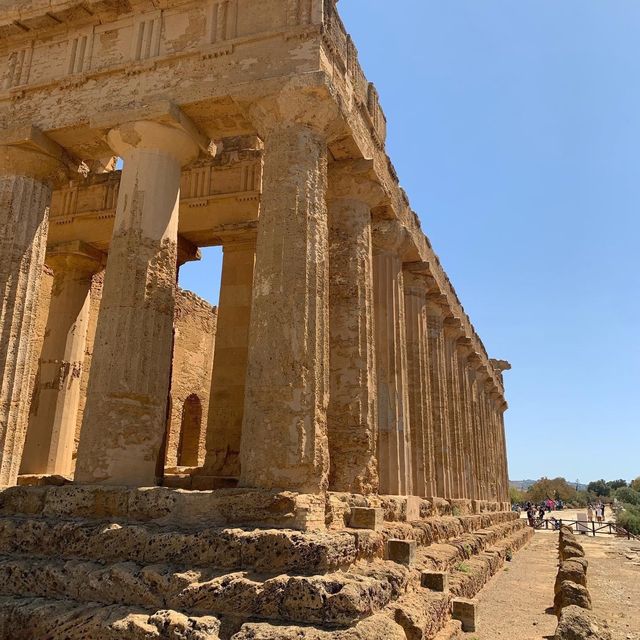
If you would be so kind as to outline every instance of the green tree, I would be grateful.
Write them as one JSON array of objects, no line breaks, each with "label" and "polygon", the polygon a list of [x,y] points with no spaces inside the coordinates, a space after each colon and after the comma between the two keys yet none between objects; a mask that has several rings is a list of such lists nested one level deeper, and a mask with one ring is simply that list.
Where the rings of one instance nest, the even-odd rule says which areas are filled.
[{"label": "green tree", "polygon": [[607,485],[613,490],[619,489],[619,488],[623,487],[627,487],[627,483],[626,480],[620,479],[616,480],[607,482]]},{"label": "green tree", "polygon": [[619,487],[615,492],[615,498],[621,502],[627,504],[636,505],[640,505],[640,492],[636,491],[629,487]]},{"label": "green tree", "polygon": [[552,479],[543,477],[531,486],[526,493],[526,499],[538,503],[549,498],[552,499],[560,499],[566,502],[571,502],[576,499],[577,493],[574,486],[568,483],[565,478],[560,477]]},{"label": "green tree", "polygon": [[509,492],[511,504],[517,504],[525,502],[526,500],[524,492],[512,485],[509,486]]},{"label": "green tree", "polygon": [[587,490],[592,493],[599,497],[605,497],[609,496],[611,490],[605,480],[601,479],[601,480],[590,482],[587,487]]},{"label": "green tree", "polygon": [[630,486],[633,490],[638,491],[640,492],[640,476],[631,481]]}]

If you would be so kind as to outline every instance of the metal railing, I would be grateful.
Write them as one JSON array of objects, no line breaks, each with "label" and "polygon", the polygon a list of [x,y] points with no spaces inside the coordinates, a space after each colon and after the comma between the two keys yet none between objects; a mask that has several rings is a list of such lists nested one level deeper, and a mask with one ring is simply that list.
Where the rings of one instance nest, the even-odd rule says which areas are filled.
[{"label": "metal railing", "polygon": [[613,535],[630,539],[640,540],[640,537],[633,534],[623,527],[614,522],[601,522],[578,520],[554,519],[544,519],[536,518],[534,522],[534,529],[551,531],[558,530],[563,526],[568,526],[577,533],[587,534],[595,537],[598,534]]}]

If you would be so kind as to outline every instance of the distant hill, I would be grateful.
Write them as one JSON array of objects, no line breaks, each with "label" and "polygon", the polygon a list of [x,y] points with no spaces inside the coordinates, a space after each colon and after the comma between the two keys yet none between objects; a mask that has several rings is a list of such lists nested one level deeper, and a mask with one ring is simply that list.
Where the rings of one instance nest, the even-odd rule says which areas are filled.
[{"label": "distant hill", "polygon": [[[534,484],[538,480],[525,479],[527,480],[510,480],[510,485],[522,491],[526,491],[530,486]],[[576,487],[578,491],[586,490],[587,486],[586,484],[576,483],[574,482],[569,482],[569,484]]]}]

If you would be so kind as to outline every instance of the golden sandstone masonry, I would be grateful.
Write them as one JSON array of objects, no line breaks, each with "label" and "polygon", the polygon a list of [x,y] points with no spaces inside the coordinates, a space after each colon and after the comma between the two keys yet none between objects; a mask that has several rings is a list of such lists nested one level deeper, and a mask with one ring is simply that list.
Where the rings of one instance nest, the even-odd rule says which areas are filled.
[{"label": "golden sandstone masonry", "polygon": [[[453,637],[460,629],[450,616],[454,597],[471,598],[530,533],[509,511],[502,373],[510,364],[489,358],[413,211],[385,151],[386,121],[375,87],[367,81],[332,0],[34,0],[0,4],[0,485],[0,638],[191,639],[423,639]],[[219,309],[176,287],[179,268],[206,246],[224,248]],[[432,591],[427,572],[448,572],[448,590]]]}]

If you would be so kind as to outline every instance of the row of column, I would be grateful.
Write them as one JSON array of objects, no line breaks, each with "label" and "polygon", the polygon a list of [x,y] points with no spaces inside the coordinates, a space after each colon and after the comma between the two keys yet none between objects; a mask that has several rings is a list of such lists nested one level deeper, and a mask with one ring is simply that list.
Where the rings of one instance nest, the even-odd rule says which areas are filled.
[{"label": "row of column", "polygon": [[[242,486],[317,492],[329,488],[341,491],[505,500],[507,483],[502,414],[485,373],[439,295],[433,293],[426,265],[404,262],[405,230],[394,221],[371,223],[371,210],[382,197],[367,164],[333,163],[329,173],[327,143],[321,128],[285,121],[270,126],[265,136],[263,191],[257,241],[225,248],[204,475],[238,477]],[[183,130],[150,122],[135,122],[109,132],[109,143],[124,162],[112,241],[109,252],[76,467],[76,482],[143,486],[160,480],[172,346],[180,169],[199,152],[196,144]],[[4,293],[0,328],[1,388],[0,403],[0,484],[14,483],[25,437],[30,336],[46,243],[46,217],[51,188],[49,157],[39,153],[18,173],[14,157],[28,152],[6,146],[0,195],[0,293]],[[64,470],[79,397],[78,367],[85,347],[90,279],[103,257],[81,245],[66,253],[55,280],[51,311],[60,328],[43,353],[37,416],[22,469]]]}]

